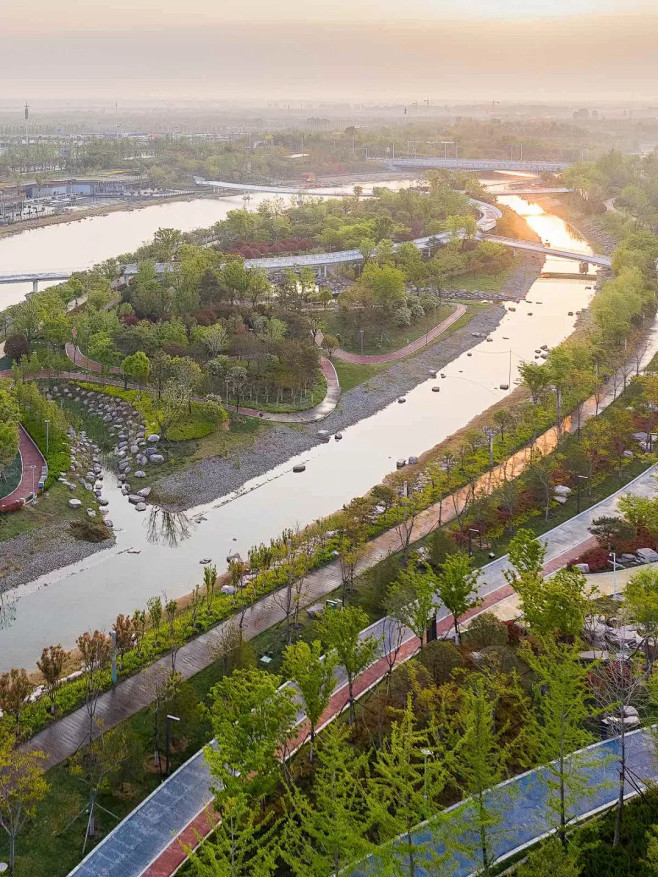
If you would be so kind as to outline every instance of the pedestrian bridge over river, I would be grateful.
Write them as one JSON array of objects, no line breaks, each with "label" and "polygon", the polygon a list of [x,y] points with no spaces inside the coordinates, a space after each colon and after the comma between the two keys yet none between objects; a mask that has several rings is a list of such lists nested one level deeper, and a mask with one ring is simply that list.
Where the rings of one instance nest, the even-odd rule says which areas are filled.
[{"label": "pedestrian bridge over river", "polygon": [[[470,199],[480,213],[477,237],[499,243],[512,248],[542,253],[546,255],[609,268],[612,262],[608,256],[553,249],[538,243],[495,236],[490,234],[502,214],[498,207],[487,202]],[[320,276],[326,277],[328,267],[340,264],[355,264],[363,260],[363,255],[358,249],[317,253],[288,256],[276,256],[244,260],[246,266],[268,270],[278,270],[310,267],[318,270]],[[274,193],[272,194],[321,195],[326,197],[327,193],[319,190],[254,185],[222,181],[197,180],[198,184],[220,189]],[[73,272],[44,272],[0,275],[0,285],[8,283],[32,282],[33,290],[37,291],[39,282],[67,280]],[[424,251],[448,242],[451,237],[450,231],[412,240],[418,248]],[[127,283],[137,272],[137,264],[124,265],[122,278]],[[174,264],[158,263],[155,269],[161,274],[174,269]],[[520,163],[511,163],[518,171]],[[344,197],[346,193],[336,193],[336,197]],[[534,189],[534,193],[541,194],[541,189]],[[522,194],[519,190],[513,194]]]}]

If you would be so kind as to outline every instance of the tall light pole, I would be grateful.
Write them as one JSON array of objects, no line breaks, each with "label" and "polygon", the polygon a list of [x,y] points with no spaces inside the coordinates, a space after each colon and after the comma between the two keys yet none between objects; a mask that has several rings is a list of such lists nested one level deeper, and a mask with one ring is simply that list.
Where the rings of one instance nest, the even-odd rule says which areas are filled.
[{"label": "tall light pole", "polygon": [[45,419],[46,437],[46,455],[48,455],[49,451],[49,427],[50,421],[49,419]]},{"label": "tall light pole", "polygon": [[427,803],[428,797],[427,768],[428,760],[432,755],[431,750],[427,748],[423,748],[421,752],[423,756],[423,792],[424,802]]},{"label": "tall light pole", "polygon": [[581,510],[581,484],[582,480],[587,480],[589,476],[581,475],[577,475],[577,514],[579,514]]},{"label": "tall light pole", "polygon": [[32,487],[33,501],[37,500],[36,499],[35,488],[35,475],[36,465],[31,463],[30,468],[32,471]]}]

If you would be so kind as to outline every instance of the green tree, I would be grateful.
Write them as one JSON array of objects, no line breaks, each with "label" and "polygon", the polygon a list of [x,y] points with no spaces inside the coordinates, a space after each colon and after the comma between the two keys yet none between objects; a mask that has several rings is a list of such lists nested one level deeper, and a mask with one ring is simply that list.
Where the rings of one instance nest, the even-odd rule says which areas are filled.
[{"label": "green tree", "polygon": [[625,600],[625,609],[628,614],[629,620],[639,626],[644,639],[647,670],[651,670],[653,662],[652,653],[656,646],[658,634],[658,572],[654,569],[644,569],[637,572],[627,583],[624,594]]},{"label": "green tree", "polygon": [[15,395],[0,385],[0,477],[13,462],[18,451],[19,443],[19,432],[18,428],[19,418],[19,410]]},{"label": "green tree", "polygon": [[567,827],[578,812],[576,806],[587,793],[593,793],[591,778],[584,769],[587,765],[584,758],[574,753],[594,742],[594,736],[585,725],[596,712],[593,708],[589,680],[591,668],[580,660],[581,646],[577,639],[575,644],[561,642],[551,637],[543,637],[539,653],[527,646],[523,649],[523,657],[533,672],[538,693],[537,704],[537,720],[532,731],[539,761],[545,766],[543,770],[548,791],[547,804],[556,821],[558,836],[565,849],[567,845]]},{"label": "green tree", "polygon": [[531,530],[525,529],[519,529],[515,535],[510,541],[508,548],[508,558],[512,568],[504,571],[504,575],[509,584],[516,588],[519,582],[534,580],[541,577],[545,560],[546,550],[545,544],[539,541]]},{"label": "green tree", "polygon": [[349,718],[352,725],[356,720],[355,710],[354,685],[355,678],[372,663],[377,653],[377,641],[371,636],[360,637],[361,630],[367,627],[369,619],[362,609],[355,607],[346,607],[326,612],[319,625],[319,634],[326,647],[335,651],[339,664],[344,667],[348,682],[349,704]]},{"label": "green tree", "polygon": [[137,352],[124,358],[121,364],[122,372],[123,370],[126,386],[128,380],[131,379],[143,386],[148,380],[150,372],[150,362],[145,353],[141,351]]},{"label": "green tree", "polygon": [[16,850],[16,840],[28,821],[35,817],[37,804],[46,796],[49,786],[45,778],[42,763],[46,758],[44,752],[15,747],[15,740],[12,735],[4,734],[0,738],[0,825],[6,831],[9,841],[9,872],[12,876],[15,872]]},{"label": "green tree", "polygon": [[422,649],[428,627],[438,605],[435,578],[429,567],[422,572],[416,568],[414,563],[401,572],[397,580],[391,584],[388,590],[386,600],[386,613],[411,629],[417,637]]},{"label": "green tree", "polygon": [[220,820],[210,839],[196,850],[184,849],[189,857],[191,873],[196,877],[270,877],[275,871],[280,847],[276,835],[277,826],[272,824],[271,815],[259,816],[246,794],[239,792],[223,797],[219,810]]},{"label": "green tree", "polygon": [[[373,776],[369,789],[369,808],[374,815],[382,837],[396,842],[379,848],[374,856],[375,873],[415,877],[421,868],[429,873],[440,873],[441,867],[452,855],[448,849],[438,853],[437,835],[444,822],[436,814],[441,792],[445,789],[446,774],[444,761],[440,753],[429,749],[429,740],[426,732],[415,727],[411,697],[409,695],[405,709],[398,720],[393,723],[389,737],[378,751],[372,768]],[[417,824],[433,816],[427,831],[419,832]],[[445,842],[448,838],[444,835],[441,839]]]},{"label": "green tree", "polygon": [[332,359],[334,353],[340,346],[340,341],[335,335],[328,333],[323,335],[321,344],[322,348],[326,351],[328,358]]},{"label": "green tree", "polygon": [[520,598],[520,606],[525,621],[534,633],[545,636],[555,635],[576,636],[582,631],[586,615],[591,603],[593,589],[589,587],[583,574],[576,570],[563,568],[550,577],[519,580],[515,586]]},{"label": "green tree", "polygon": [[334,686],[334,670],[336,663],[335,655],[323,656],[321,641],[315,641],[311,645],[303,641],[285,646],[283,657],[283,670],[300,692],[310,728],[310,759],[313,760],[316,729],[319,720],[329,703]]},{"label": "green tree", "polygon": [[436,593],[452,616],[456,639],[461,643],[461,636],[458,619],[471,609],[477,607],[481,602],[477,595],[477,582],[480,574],[478,569],[474,571],[471,558],[462,552],[447,555],[437,579]]},{"label": "green tree", "polygon": [[281,779],[282,762],[280,758],[292,730],[296,711],[293,701],[293,691],[288,687],[281,689],[281,678],[267,672],[251,669],[235,670],[232,675],[219,680],[211,691],[210,716],[217,747],[207,747],[205,752],[212,774],[222,787],[217,792],[218,801],[242,791],[259,800],[272,791]]},{"label": "green tree", "polygon": [[476,833],[479,841],[476,855],[481,873],[489,877],[494,860],[493,835],[501,820],[498,798],[492,791],[505,777],[513,752],[511,745],[506,743],[504,739],[506,728],[496,721],[496,711],[498,704],[498,694],[488,686],[484,675],[477,675],[465,690],[463,703],[456,726],[448,761],[455,783],[467,800],[458,811],[458,818]]},{"label": "green tree", "polygon": [[334,721],[323,733],[317,756],[310,789],[307,793],[297,783],[289,789],[287,805],[288,817],[286,821],[281,853],[286,863],[298,877],[332,877],[368,854],[373,849],[368,836],[374,820],[369,804],[367,791],[368,775],[368,754],[357,750],[346,742],[346,730]]}]

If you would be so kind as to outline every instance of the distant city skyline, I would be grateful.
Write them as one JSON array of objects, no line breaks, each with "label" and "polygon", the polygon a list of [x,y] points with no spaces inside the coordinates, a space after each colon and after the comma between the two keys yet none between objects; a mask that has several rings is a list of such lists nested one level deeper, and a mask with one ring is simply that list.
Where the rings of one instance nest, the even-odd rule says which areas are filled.
[{"label": "distant city skyline", "polygon": [[4,0],[0,13],[0,99],[48,98],[274,100],[279,99],[406,100],[425,95],[443,101],[480,100],[658,100],[658,7],[646,0],[622,3],[618,0],[511,0],[505,4],[485,0],[474,0],[463,9],[443,0],[318,0],[301,8],[294,0],[279,0],[275,7],[265,0],[187,0],[117,0],[110,11],[102,0],[60,0]]}]

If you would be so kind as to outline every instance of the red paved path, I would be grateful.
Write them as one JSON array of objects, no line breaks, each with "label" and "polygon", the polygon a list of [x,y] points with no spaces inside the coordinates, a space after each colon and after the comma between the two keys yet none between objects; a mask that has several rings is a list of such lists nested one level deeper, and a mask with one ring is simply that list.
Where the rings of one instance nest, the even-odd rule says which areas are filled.
[{"label": "red paved path", "polygon": [[[171,877],[187,858],[184,847],[195,849],[199,846],[200,840],[206,838],[219,821],[219,815],[211,808],[204,808],[169,845],[141,876],[144,877]],[[381,658],[360,675],[354,685],[355,698],[360,698],[384,679],[389,670],[389,664],[386,658]],[[593,536],[546,562],[543,570],[545,575],[556,571],[597,543]],[[318,723],[318,732],[348,707],[349,699],[347,683],[333,693],[328,707]],[[511,596],[515,590],[509,585],[505,585],[484,597],[481,604],[461,617],[460,623],[465,622]],[[402,664],[414,656],[418,652],[419,642],[415,637],[403,643],[396,657],[395,666]],[[293,753],[305,743],[309,735],[309,727],[306,721],[299,726],[299,733],[289,741],[289,752]],[[452,630],[452,619],[448,617],[437,623],[437,637],[443,637]]]},{"label": "red paved path", "polygon": [[0,499],[0,513],[6,510],[19,499],[23,499],[32,492],[33,474],[30,465],[36,466],[34,473],[34,484],[36,489],[42,469],[45,464],[45,459],[23,426],[19,424],[19,451],[21,456],[22,470],[21,481],[14,491]]}]

